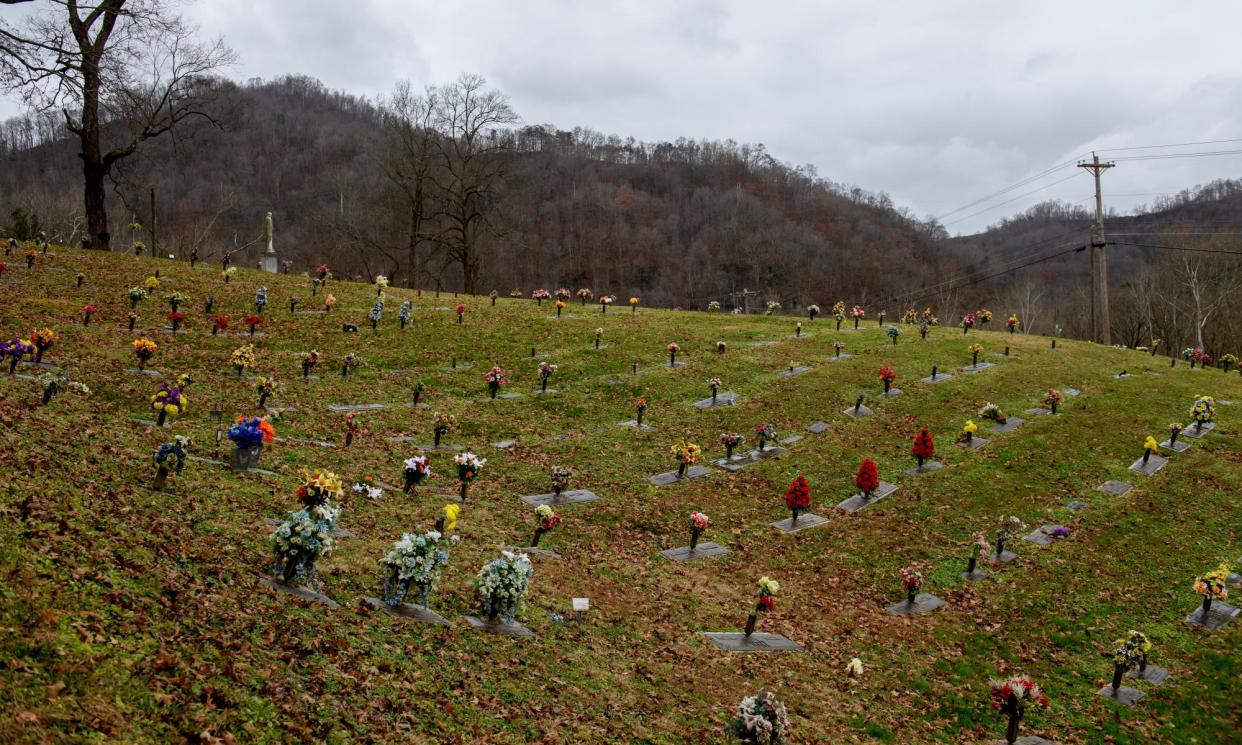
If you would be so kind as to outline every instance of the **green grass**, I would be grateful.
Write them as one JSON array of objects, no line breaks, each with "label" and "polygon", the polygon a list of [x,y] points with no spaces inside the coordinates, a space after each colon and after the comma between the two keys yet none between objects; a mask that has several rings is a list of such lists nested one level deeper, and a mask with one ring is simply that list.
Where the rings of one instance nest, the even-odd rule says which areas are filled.
[{"label": "green grass", "polygon": [[[922,342],[910,326],[893,347],[875,322],[836,334],[833,320],[802,321],[810,338],[792,339],[794,318],[712,314],[570,304],[559,321],[551,304],[392,291],[378,333],[366,322],[373,286],[329,282],[339,304],[331,316],[287,314],[291,294],[313,307],[307,279],[243,271],[227,286],[211,267],[60,249],[28,272],[10,267],[0,294],[0,336],[48,325],[62,336],[47,356],[93,389],[89,399],[64,394],[40,408],[37,383],[0,375],[0,726],[5,742],[171,742],[229,735],[237,742],[724,742],[723,728],[740,696],[767,687],[787,702],[799,742],[978,742],[1003,730],[987,701],[988,678],[1022,671],[1043,684],[1053,703],[1023,726],[1056,742],[1225,743],[1237,738],[1240,622],[1210,635],[1180,622],[1197,604],[1192,577],[1242,553],[1242,459],[1235,406],[1219,406],[1219,428],[1150,479],[1126,472],[1146,436],[1183,421],[1196,393],[1242,401],[1242,378],[1128,351],[1005,333],[937,328]],[[462,515],[461,536],[432,605],[455,624],[432,628],[375,613],[358,601],[381,590],[380,556],[403,531],[430,528],[444,501],[429,491],[372,502],[347,493],[342,524],[358,534],[320,563],[325,590],[343,606],[334,612],[273,593],[255,581],[269,563],[266,519],[291,510],[300,467],[398,483],[407,446],[385,439],[400,433],[429,438],[434,411],[457,414],[460,426],[448,437],[490,459]],[[192,435],[201,456],[217,450],[208,411],[254,412],[253,382],[236,378],[228,362],[259,282],[270,288],[257,372],[280,379],[278,435],[341,441],[344,421],[328,404],[380,401],[390,408],[358,415],[365,430],[349,450],[276,443],[262,457],[279,479],[242,475],[193,461],[165,494],[148,491],[151,451],[173,432]],[[476,607],[470,579],[501,545],[528,539],[532,512],[519,497],[547,490],[547,469],[566,464],[601,500],[560,509],[566,521],[544,541],[565,559],[538,559],[524,622],[540,635],[524,642],[474,633],[460,617]],[[190,295],[186,335],[150,334],[160,345],[153,369],[194,375],[189,412],[167,434],[132,425],[158,382],[132,373],[125,291],[157,269],[166,290]],[[674,467],[668,448],[686,439],[718,458],[717,436],[767,421],[786,434],[806,434],[783,458],[661,489],[645,477]],[[1171,678],[1133,709],[1119,712],[1093,694],[1111,673],[1099,653],[1131,627],[1147,632]],[[960,581],[972,534],[990,530],[1000,514],[1073,527],[1073,536],[1047,549],[1016,541],[1021,558],[980,584]],[[760,575],[782,582],[777,608],[760,626],[800,641],[806,653],[742,656],[719,652],[696,632],[740,628]],[[1029,422],[973,453],[952,447],[954,433],[988,400]],[[882,608],[902,596],[896,570],[917,561],[946,608],[912,620],[890,618]],[[511,372],[510,389],[528,394],[539,386],[531,346],[560,367],[551,383],[561,396],[488,402],[481,375],[495,361]],[[865,455],[901,491],[855,516],[835,511]],[[785,516],[784,487],[800,472],[811,482],[813,511],[832,519],[825,527],[785,536],[767,525]],[[707,535],[732,553],[687,565],[657,554],[686,542],[685,516],[701,508],[714,521]],[[945,470],[908,477],[910,439],[921,425],[931,429]],[[974,376],[956,373],[973,341],[1013,356]],[[1056,418],[1026,416],[1048,387],[1081,389]],[[713,375],[742,397],[735,407],[695,411]],[[234,321],[229,337],[212,337],[200,307],[208,293]],[[299,381],[298,355],[313,347],[324,353],[318,382]],[[891,363],[906,395],[881,401],[876,370]],[[619,428],[643,395],[655,433]],[[584,624],[554,622],[576,595],[592,599]],[[840,413],[861,390],[878,414],[857,422]],[[163,325],[159,298],[139,304],[139,328]],[[1095,491],[1109,477],[1132,481],[1136,488],[1120,499]],[[450,488],[448,455],[434,454],[432,486]],[[366,362],[348,381],[339,377],[339,359],[352,350]],[[405,409],[414,380],[425,381],[428,410]],[[919,382],[934,363],[958,377],[934,387]],[[399,331],[396,307],[411,298],[415,324]],[[680,343],[685,368],[667,369],[666,344]],[[89,301],[101,307],[90,327],[81,327],[78,309]],[[785,381],[775,375],[793,362],[813,371]],[[844,666],[855,655],[866,665],[863,677],[848,678]],[[827,363],[838,338],[855,358]],[[811,436],[805,426],[822,418],[833,429]],[[448,310],[459,301],[469,308],[462,326]],[[519,440],[512,452],[490,448],[500,439]],[[473,369],[445,371],[452,355]],[[71,287],[78,269],[88,277],[85,290]],[[608,348],[590,349],[598,325]],[[361,325],[358,335],[341,333],[343,321]]]}]

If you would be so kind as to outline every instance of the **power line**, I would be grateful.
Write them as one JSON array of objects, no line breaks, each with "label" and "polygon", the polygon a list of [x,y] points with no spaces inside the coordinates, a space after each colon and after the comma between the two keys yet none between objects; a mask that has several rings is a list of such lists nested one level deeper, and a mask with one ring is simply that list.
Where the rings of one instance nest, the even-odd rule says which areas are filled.
[{"label": "power line", "polygon": [[1222,155],[1235,155],[1242,154],[1242,149],[1232,149],[1228,150],[1204,151],[1182,153],[1171,153],[1144,155],[1115,157],[1114,161],[1131,161],[1164,160],[1184,158],[1191,158],[1210,157]]},{"label": "power line", "polygon": [[1153,248],[1166,250],[1220,254],[1242,256],[1242,251],[1186,247],[1179,247],[1153,244],[1149,244],[1126,242],[1109,242],[1112,244],[1136,247]]},{"label": "power line", "polygon": [[998,191],[975,200],[954,210],[942,214],[933,218],[938,221],[1000,196],[1039,180],[1067,167],[1073,166],[1076,160],[1070,160],[1052,167],[1038,174],[1025,178]]},{"label": "power line", "polygon": [[1237,138],[1233,139],[1229,139],[1189,142],[1158,145],[1137,146],[1114,148],[1109,148],[1097,149],[1096,152],[1115,152],[1139,150],[1156,149],[1174,147],[1180,147],[1196,145],[1216,144],[1220,144],[1236,142],[1242,142],[1242,138]]},{"label": "power line", "polygon": [[1024,193],[1005,201],[991,206],[944,224],[944,228],[969,219],[1019,200],[1043,190],[1064,182],[1069,180],[1079,175],[1079,172],[1075,172],[1066,177]]}]

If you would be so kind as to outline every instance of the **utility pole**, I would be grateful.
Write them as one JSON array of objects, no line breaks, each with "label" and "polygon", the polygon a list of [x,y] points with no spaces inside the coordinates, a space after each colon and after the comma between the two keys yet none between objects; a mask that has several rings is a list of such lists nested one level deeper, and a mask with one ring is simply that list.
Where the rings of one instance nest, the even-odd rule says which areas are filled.
[{"label": "utility pole", "polygon": [[1096,222],[1092,229],[1090,245],[1092,292],[1091,298],[1092,338],[1102,344],[1111,346],[1111,320],[1109,308],[1107,264],[1102,205],[1101,180],[1101,172],[1115,166],[1114,162],[1101,162],[1093,151],[1092,162],[1078,162],[1078,167],[1093,171],[1095,185],[1095,200]]},{"label": "utility pole", "polygon": [[157,249],[157,234],[156,211],[156,196],[153,186],[150,190],[150,228],[151,240],[150,253],[152,257],[158,256]]}]

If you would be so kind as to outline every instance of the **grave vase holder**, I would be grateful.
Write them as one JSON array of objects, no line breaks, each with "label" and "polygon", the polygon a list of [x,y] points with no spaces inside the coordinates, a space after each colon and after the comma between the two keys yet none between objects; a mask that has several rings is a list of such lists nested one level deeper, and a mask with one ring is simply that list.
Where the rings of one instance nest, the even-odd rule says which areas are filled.
[{"label": "grave vase holder", "polygon": [[972,367],[977,367],[978,355],[978,353],[972,353]]},{"label": "grave vase holder", "polygon": [[676,352],[674,352],[670,351],[670,367],[675,366],[675,364]]},{"label": "grave vase holder", "polygon": [[1206,624],[1210,614],[1213,598],[1209,595],[1205,595],[1202,604],[1201,621]]},{"label": "grave vase holder", "polygon": [[35,364],[40,364],[46,347],[42,346],[36,345],[36,351],[34,360]]},{"label": "grave vase holder", "polygon": [[241,447],[235,448],[231,458],[231,466],[235,472],[240,472],[247,471],[258,466],[260,459],[263,445],[259,444],[254,446],[245,448]]},{"label": "grave vase holder", "polygon": [[1006,539],[1002,538],[998,536],[996,543],[996,551],[995,558],[998,560],[1003,556]]},{"label": "grave vase holder", "polygon": [[692,527],[689,547],[690,553],[696,550],[698,541],[700,537],[702,530],[696,527]]},{"label": "grave vase holder", "polygon": [[1122,678],[1125,672],[1125,667],[1120,664],[1115,664],[1111,686],[1113,691],[1113,695],[1116,696],[1122,682]]},{"label": "grave vase holder", "polygon": [[734,448],[734,445],[726,445],[726,460],[732,460]]},{"label": "grave vase holder", "polygon": [[545,531],[541,528],[536,528],[532,540],[531,547],[538,547],[542,537]]},{"label": "grave vase holder", "polygon": [[973,575],[976,570],[977,564],[977,551],[969,557],[966,572],[967,575]]},{"label": "grave vase holder", "polygon": [[158,412],[156,424],[160,427],[163,427],[165,424],[167,413],[166,409],[162,408]]},{"label": "grave vase holder", "polygon": [[152,485],[152,489],[157,490],[162,490],[165,486],[168,474],[168,468],[162,464],[158,468],[155,478]]},{"label": "grave vase holder", "polygon": [[136,319],[132,317],[128,319],[128,331],[133,332]]},{"label": "grave vase holder", "polygon": [[913,606],[915,602],[916,597],[918,588],[907,588],[907,604]]},{"label": "grave vase holder", "polygon": [[744,633],[746,637],[750,637],[754,632],[757,621],[757,612],[751,612],[748,616]]},{"label": "grave vase holder", "polygon": [[467,501],[469,482],[463,480],[460,485],[460,499],[463,504]]},{"label": "grave vase holder", "polygon": [[1016,700],[1011,699],[1007,706],[1008,710],[1008,721],[1006,731],[1006,741],[1009,745],[1013,745],[1017,741],[1019,728],[1023,713],[1022,709],[1017,705]]},{"label": "grave vase holder", "polygon": [[15,368],[19,361],[19,357],[15,355],[10,358],[9,370],[9,374],[12,375],[15,373]]},{"label": "grave vase holder", "polygon": [[854,320],[854,328],[857,330],[859,327],[859,317],[855,315]]},{"label": "grave vase holder", "polygon": [[489,388],[490,398],[494,401],[497,397],[499,388],[499,384],[493,383],[489,383],[488,388]]},{"label": "grave vase holder", "polygon": [[441,443],[441,440],[443,432],[439,427],[434,430],[434,447],[439,447]]},{"label": "grave vase holder", "polygon": [[687,464],[684,462],[680,462],[678,466],[677,474],[677,478],[681,479],[685,477],[687,469]]},{"label": "grave vase holder", "polygon": [[384,601],[390,608],[394,608],[400,605],[403,601],[408,592],[411,582],[410,578],[400,579],[398,571],[392,571],[385,580],[384,587]]}]

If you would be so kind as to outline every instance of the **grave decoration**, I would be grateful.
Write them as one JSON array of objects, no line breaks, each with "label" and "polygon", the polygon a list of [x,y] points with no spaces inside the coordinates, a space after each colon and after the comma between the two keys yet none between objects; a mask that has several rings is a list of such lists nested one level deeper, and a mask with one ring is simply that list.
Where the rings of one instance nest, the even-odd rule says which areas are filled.
[{"label": "grave decoration", "polygon": [[981,419],[993,421],[998,424],[1005,424],[1009,419],[998,406],[988,401],[978,410],[977,415]]},{"label": "grave decoration", "polygon": [[834,355],[836,358],[840,358],[841,352],[845,347],[844,343],[840,341],[835,341],[833,345],[834,349]]},{"label": "grave decoration", "polygon": [[501,386],[507,384],[508,380],[506,371],[498,365],[494,365],[491,369],[484,374],[484,379],[487,385],[491,399],[496,399]]},{"label": "grave decoration", "polygon": [[611,295],[604,294],[599,297],[598,302],[601,309],[601,314],[606,314],[607,307],[612,303],[614,299]]},{"label": "grave decoration", "polygon": [[878,320],[877,327],[884,327],[884,321],[886,314],[886,310],[881,310],[878,315],[877,322]]},{"label": "grave decoration", "polygon": [[576,294],[582,305],[584,305],[593,298],[594,295],[591,289],[585,288],[580,288]]},{"label": "grave decoration", "polygon": [[972,345],[968,348],[972,355],[972,360],[971,367],[973,368],[978,367],[978,357],[983,351],[983,346],[977,343]]},{"label": "grave decoration", "polygon": [[1190,363],[1191,369],[1194,369],[1196,363],[1200,361],[1203,355],[1203,349],[1195,347],[1197,348],[1187,348],[1183,350],[1181,354],[1182,358]]},{"label": "grave decoration", "polygon": [[[515,288],[509,292],[508,297],[515,299],[519,299],[522,297],[522,293],[519,288]],[[437,292],[437,298],[438,296],[438,290]]]},{"label": "grave decoration", "polygon": [[377,298],[368,314],[368,318],[373,330],[377,329],[378,323],[381,319],[383,310],[383,301]]},{"label": "grave decoration", "polygon": [[356,434],[361,430],[356,418],[357,411],[349,411],[344,418],[344,422],[346,429],[344,447],[350,447]]},{"label": "grave decoration", "polygon": [[341,377],[346,378],[351,372],[362,364],[362,358],[355,353],[351,352],[345,355],[342,359]]},{"label": "grave decoration", "polygon": [[42,390],[42,404],[45,406],[49,405],[52,398],[56,395],[68,389],[71,384],[69,378],[62,374],[50,371],[42,374],[37,378]]},{"label": "grave decoration", "polygon": [[929,330],[929,325],[926,321],[919,324],[919,333],[921,339],[926,340],[927,334]]},{"label": "grave decoration", "polygon": [[267,292],[267,288],[260,284],[256,292],[254,303],[257,314],[262,314],[265,307],[268,301]]},{"label": "grave decoration", "polygon": [[865,311],[861,306],[855,305],[850,308],[850,314],[854,322],[854,328],[858,330],[860,319],[865,316]]},{"label": "grave decoration", "polygon": [[899,336],[901,332],[897,326],[893,325],[888,325],[886,332],[892,344],[896,345]]},{"label": "grave decoration", "polygon": [[181,435],[176,435],[172,441],[160,445],[153,455],[153,462],[157,469],[151,488],[157,491],[164,489],[170,470],[178,475],[183,471],[186,460],[186,452],[192,443],[188,437]]},{"label": "grave decoration", "polygon": [[969,330],[975,326],[976,322],[976,317],[974,313],[966,313],[962,320],[963,334],[967,334]]},{"label": "grave decoration", "polygon": [[330,270],[328,266],[322,264],[317,266],[315,270],[316,277],[321,283],[326,282],[330,274]]},{"label": "grave decoration", "polygon": [[987,325],[993,318],[993,313],[989,310],[985,308],[981,308],[975,314],[981,329]]},{"label": "grave decoration", "polygon": [[330,501],[341,498],[343,488],[340,478],[330,471],[307,472],[303,470],[304,483],[296,492],[303,507],[292,513],[271,535],[275,557],[273,569],[273,580],[289,586],[300,580],[317,590],[319,584],[316,571],[316,562],[331,552],[335,543],[334,535],[341,510]]},{"label": "grave decoration", "polygon": [[1129,705],[1142,698],[1143,693],[1134,689],[1122,686],[1123,677],[1130,671],[1138,667],[1146,653],[1143,649],[1144,643],[1149,650],[1151,645],[1143,633],[1131,630],[1126,637],[1114,641],[1112,652],[1106,656],[1110,656],[1113,664],[1113,674],[1111,683],[1100,690],[1098,694],[1113,698]]},{"label": "grave decoration", "polygon": [[721,355],[725,354],[727,350],[727,343],[723,341],[716,341],[716,352]]},{"label": "grave decoration", "polygon": [[819,315],[821,311],[820,307],[816,304],[812,304],[807,307],[808,318],[813,321]]},{"label": "grave decoration", "polygon": [[311,370],[319,363],[320,354],[316,349],[303,353],[301,362],[302,372],[303,379],[309,378]]},{"label": "grave decoration", "polygon": [[1047,391],[1043,399],[1043,403],[1049,410],[1052,415],[1057,415],[1058,406],[1063,399],[1063,395],[1059,390],[1050,388]]},{"label": "grave decoration", "polygon": [[785,503],[792,515],[791,522],[796,525],[800,511],[808,510],[810,503],[810,486],[804,476],[798,474],[787,488],[785,496]]},{"label": "grave decoration", "polygon": [[568,301],[571,297],[571,293],[569,289],[563,287],[557,289],[554,294],[557,299],[561,301]]},{"label": "grave decoration", "polygon": [[710,399],[712,406],[715,406],[717,402],[718,391],[722,384],[721,378],[717,377],[711,377],[708,382],[711,393]]},{"label": "grave decoration", "polygon": [[210,315],[214,307],[215,300],[214,296],[208,295],[204,300],[204,308],[203,313],[206,315]]},{"label": "grave decoration", "polygon": [[355,324],[350,323],[346,323],[342,325],[342,331],[348,333],[356,333],[359,331],[359,327]]},{"label": "grave decoration", "polygon": [[1016,313],[1010,315],[1007,320],[1007,328],[1012,335],[1021,324],[1019,317]]},{"label": "grave decoration", "polygon": [[931,308],[925,308],[922,314],[921,318],[923,322],[928,324],[931,326],[937,326],[939,323],[939,319],[934,314]]},{"label": "grave decoration", "polygon": [[161,383],[160,388],[150,399],[152,408],[157,412],[157,426],[164,426],[167,415],[176,416],[185,411],[188,401],[182,392],[177,386],[166,383]]},{"label": "grave decoration", "polygon": [[131,304],[131,309],[136,308],[137,304],[147,297],[147,291],[142,287],[137,286],[129,288],[127,295]]},{"label": "grave decoration", "polygon": [[180,373],[175,380],[175,384],[184,392],[195,380],[187,373]]},{"label": "grave decoration", "polygon": [[127,314],[128,330],[129,332],[133,332],[138,316],[135,312],[132,311]]},{"label": "grave decoration", "polygon": [[412,307],[412,302],[408,299],[402,302],[399,308],[398,315],[401,329],[404,329],[409,322],[411,317]]},{"label": "grave decoration", "polygon": [[85,274],[81,272],[76,272],[76,282],[75,286],[80,289],[85,279]]},{"label": "grave decoration", "polygon": [[676,367],[676,355],[680,350],[680,346],[674,342],[670,342],[667,346],[667,350],[669,353],[670,360],[669,367]]},{"label": "grave decoration", "polygon": [[533,569],[529,559],[525,554],[502,551],[501,556],[484,566],[477,575],[475,581],[477,593],[481,604],[481,614],[489,623],[511,622],[523,606]]},{"label": "grave decoration", "polygon": [[776,301],[767,301],[765,308],[765,314],[770,316],[781,309],[781,304]]},{"label": "grave decoration", "polygon": [[1154,357],[1160,344],[1162,343],[1162,339],[1157,338],[1152,340],[1149,349],[1151,357]]},{"label": "grave decoration", "polygon": [[328,292],[324,299],[323,309],[325,313],[330,313],[334,308],[337,303],[337,301],[334,295]]},{"label": "grave decoration", "polygon": [[972,420],[968,420],[965,424],[959,437],[958,441],[968,445],[972,443],[974,436],[978,429],[978,427]]},{"label": "grave decoration", "polygon": [[636,311],[640,301],[638,297],[633,297],[633,296],[629,298],[629,304],[632,310],[632,314],[636,314]]},{"label": "grave decoration", "polygon": [[697,445],[689,442],[685,442],[680,444],[671,446],[671,451],[678,464],[677,479],[685,478],[688,467],[696,463],[700,460],[702,453],[701,448]]},{"label": "grave decoration", "polygon": [[647,405],[646,397],[640,397],[635,404],[636,412],[636,428],[642,428],[642,421]]},{"label": "grave decoration", "polygon": [[744,442],[744,437],[736,433],[724,433],[719,436],[719,441],[726,449],[726,461],[731,461],[733,457],[733,450]]},{"label": "grave decoration", "polygon": [[416,381],[412,387],[412,404],[415,408],[420,406],[420,398],[426,387],[422,381]]},{"label": "grave decoration", "polygon": [[557,318],[561,318],[563,311],[566,306],[565,301],[559,299],[555,302],[556,312]]},{"label": "grave decoration", "polygon": [[569,485],[573,476],[573,471],[567,467],[555,465],[550,470],[550,483],[554,497],[554,501],[559,500],[560,496]]},{"label": "grave decoration", "polygon": [[1237,366],[1239,359],[1237,356],[1231,353],[1223,354],[1219,359],[1219,363],[1223,372],[1227,373],[1232,369]]},{"label": "grave decoration", "polygon": [[274,441],[275,429],[268,420],[264,418],[242,416],[238,418],[228,431],[227,436],[233,442],[235,449],[232,455],[232,467],[234,471],[247,471],[257,466],[262,452],[263,445]]},{"label": "grave decoration", "polygon": [[709,312],[720,312],[722,308],[720,302],[713,300],[708,303],[706,310]]},{"label": "grave decoration", "polygon": [[254,367],[256,360],[255,349],[252,344],[245,344],[235,349],[231,355],[231,364],[235,369],[239,379],[247,369]]},{"label": "grave decoration", "polygon": [[594,349],[599,350],[600,348],[603,331],[603,328],[597,327],[595,330]]},{"label": "grave decoration", "polygon": [[1178,435],[1179,436],[1183,429],[1181,424],[1176,422],[1169,425],[1169,430],[1170,434],[1169,439],[1169,447],[1172,449],[1176,449]]},{"label": "grave decoration", "polygon": [[389,284],[387,277],[383,275],[376,275],[374,282],[376,289],[376,296],[381,297]]},{"label": "grave decoration", "polygon": [[538,367],[538,374],[541,386],[541,393],[547,394],[548,390],[547,385],[550,378],[558,369],[557,365],[542,361]]},{"label": "grave decoration", "polygon": [[355,493],[363,494],[368,498],[374,501],[382,498],[384,493],[383,488],[377,485],[373,477],[369,475],[363,475],[352,485],[351,490]]},{"label": "grave decoration", "polygon": [[82,326],[89,326],[92,316],[98,311],[98,307],[91,304],[83,305],[80,311],[83,315]]},{"label": "grave decoration", "polygon": [[34,347],[34,363],[38,364],[42,363],[43,357],[47,350],[56,344],[57,336],[51,328],[43,327],[32,332],[31,342]]},{"label": "grave decoration", "polygon": [[1193,586],[1195,591],[1203,597],[1199,622],[1206,626],[1210,617],[1212,603],[1217,600],[1225,600],[1228,596],[1227,582],[1228,570],[1228,565],[1222,562],[1217,569],[1208,572],[1196,578]]},{"label": "grave decoration", "polygon": [[744,697],[737,706],[735,718],[730,722],[728,729],[729,734],[745,745],[777,745],[786,742],[786,736],[790,729],[790,724],[785,705],[771,692],[761,691],[755,695]]},{"label": "grave decoration", "polygon": [[403,489],[404,493],[410,493],[424,481],[432,476],[432,471],[429,460],[424,456],[413,456],[403,461]]},{"label": "grave decoration", "polygon": [[744,632],[745,637],[750,637],[754,632],[758,618],[758,614],[772,611],[775,607],[776,596],[779,592],[780,586],[778,582],[764,575],[758,582],[758,595],[756,604],[753,610],[749,613]]},{"label": "grave decoration", "polygon": [[487,459],[480,458],[472,452],[464,452],[454,456],[454,462],[456,466],[460,485],[460,495],[462,503],[466,503],[469,485],[475,480],[486,463]]},{"label": "grave decoration", "polygon": [[440,578],[443,568],[449,561],[448,545],[457,541],[457,536],[447,540],[440,531],[433,530],[422,533],[404,533],[400,539],[394,542],[389,550],[379,562],[386,570],[383,601],[391,608],[400,606],[411,589],[416,591],[421,609],[429,609],[429,594]]},{"label": "grave decoration", "polygon": [[1158,451],[1159,446],[1155,438],[1149,435],[1145,438],[1143,454],[1141,460],[1142,466],[1147,467],[1151,456]]},{"label": "grave decoration", "polygon": [[221,314],[211,318],[212,324],[211,334],[216,336],[220,332],[227,330],[230,320],[230,316]]},{"label": "grave decoration", "polygon": [[913,565],[899,569],[903,589],[906,594],[906,601],[907,605],[912,606],[915,604],[916,598],[923,586],[924,579],[922,574],[915,565]]},{"label": "grave decoration", "polygon": [[1137,668],[1130,673],[1130,677],[1158,683],[1164,679],[1160,676],[1164,673],[1163,669],[1152,667],[1150,673],[1148,667],[1150,654],[1153,648],[1153,644],[1143,632],[1130,630],[1124,640],[1119,640],[1117,644],[1124,643],[1133,648]]},{"label": "grave decoration", "polygon": [[545,289],[536,289],[531,293],[531,297],[537,301],[537,306],[541,306],[544,299],[551,299],[551,293]]},{"label": "grave decoration", "polygon": [[898,375],[890,366],[886,364],[881,367],[878,373],[878,376],[882,382],[884,390],[882,395],[889,396],[891,384],[897,379]]},{"label": "grave decoration", "polygon": [[978,560],[981,555],[985,555],[990,551],[990,546],[984,533],[977,533],[974,537],[971,547],[971,553],[968,559],[967,569],[963,576],[968,579],[972,580],[982,578],[977,567]]},{"label": "grave decoration", "polygon": [[755,432],[758,439],[758,452],[763,453],[769,440],[775,440],[776,436],[775,426],[768,422],[761,422],[755,426]]},{"label": "grave decoration", "polygon": [[249,329],[249,336],[255,336],[256,327],[263,323],[263,317],[259,315],[250,315],[246,317],[245,322]]},{"label": "grave decoration", "polygon": [[437,520],[434,528],[444,536],[456,529],[461,508],[460,505],[453,503],[446,503],[442,509],[442,515]]},{"label": "grave decoration", "polygon": [[144,281],[143,285],[148,295],[154,295],[155,291],[160,288],[160,283],[158,278],[154,276],[148,276]]},{"label": "grave decoration", "polygon": [[158,346],[153,340],[143,337],[132,342],[132,346],[136,359],[136,363],[139,370],[145,370],[147,364],[158,350]]},{"label": "grave decoration", "polygon": [[27,252],[25,256],[27,269],[32,269],[37,256],[36,252],[32,249]]},{"label": "grave decoration", "polygon": [[1190,411],[1190,415],[1195,424],[1196,433],[1201,432],[1206,424],[1211,423],[1214,417],[1215,405],[1215,401],[1213,397],[1204,395],[1200,395],[1195,400]]},{"label": "grave decoration", "polygon": [[455,416],[450,414],[433,413],[433,440],[434,447],[438,448],[441,444],[442,437],[450,431],[455,426],[457,421]]},{"label": "grave decoration", "polygon": [[933,457],[935,452],[934,440],[930,432],[926,427],[922,427],[914,438],[911,452],[915,459],[919,470],[923,468],[925,462]]},{"label": "grave decoration", "polygon": [[312,292],[312,296],[317,295],[317,291],[319,287],[323,284],[323,280],[318,277],[313,277],[311,280]]},{"label": "grave decoration", "polygon": [[1049,701],[1038,685],[1028,678],[1016,676],[1003,680],[992,680],[990,695],[993,709],[1007,716],[1006,743],[1013,745],[1017,742],[1020,723],[1025,716],[1028,706],[1033,705],[1041,709],[1046,709]]},{"label": "grave decoration", "polygon": [[911,307],[904,311],[901,320],[902,323],[912,325],[918,322],[918,313],[916,309]]},{"label": "grave decoration", "polygon": [[551,531],[559,524],[562,519],[560,515],[556,514],[551,506],[546,505],[539,505],[535,510],[535,529],[531,544],[531,548],[537,548],[544,534]]},{"label": "grave decoration", "polygon": [[173,291],[164,295],[164,298],[168,304],[171,311],[178,311],[180,306],[188,301],[188,297],[183,293],[179,291]]},{"label": "grave decoration", "polygon": [[289,274],[293,263],[291,260],[286,259],[281,261],[281,267],[284,274]]},{"label": "grave decoration", "polygon": [[865,457],[857,470],[854,481],[857,488],[861,491],[863,500],[869,500],[879,486],[879,479],[877,466],[869,457]]},{"label": "grave decoration", "polygon": [[691,533],[689,546],[689,550],[692,554],[697,548],[698,542],[702,534],[710,526],[710,519],[704,512],[690,512],[688,520]]},{"label": "grave decoration", "polygon": [[996,549],[993,557],[993,561],[1006,561],[1005,544],[1018,534],[1026,530],[1027,526],[1016,516],[1011,515],[998,517],[998,525],[995,539]]},{"label": "grave decoration", "polygon": [[175,333],[179,330],[181,323],[185,320],[186,316],[185,313],[177,311],[172,311],[167,314],[168,321],[169,320],[172,332]]},{"label": "grave decoration", "polygon": [[802,325],[801,321],[797,321],[795,329],[795,337],[800,338],[802,331]]},{"label": "grave decoration", "polygon": [[236,273],[237,269],[233,266],[228,266],[222,270],[221,275],[223,280],[225,284],[229,284],[232,278]]}]

